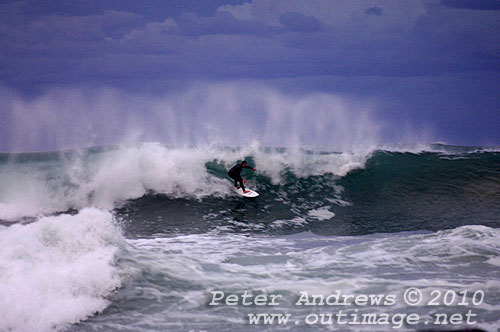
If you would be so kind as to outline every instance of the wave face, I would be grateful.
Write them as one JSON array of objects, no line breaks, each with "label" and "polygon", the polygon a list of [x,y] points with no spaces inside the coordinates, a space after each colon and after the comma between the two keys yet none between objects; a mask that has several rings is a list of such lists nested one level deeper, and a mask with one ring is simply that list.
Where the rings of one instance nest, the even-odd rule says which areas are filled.
[{"label": "wave face", "polygon": [[[72,151],[0,155],[0,299],[0,309],[5,318],[0,323],[0,331],[136,331],[149,330],[263,331],[263,326],[249,326],[245,318],[250,310],[241,306],[214,310],[207,306],[210,290],[283,294],[283,304],[270,312],[288,312],[301,321],[313,310],[292,305],[300,291],[327,295],[337,290],[347,294],[391,293],[401,295],[407,287],[420,287],[424,290],[485,292],[485,300],[480,306],[458,308],[474,310],[480,319],[477,326],[489,330],[500,324],[499,289],[500,269],[498,240],[500,224],[500,151],[496,149],[457,147],[442,145],[391,147],[344,152],[316,149],[267,148],[255,143],[246,147],[169,147],[153,142],[133,146],[103,147]],[[261,194],[257,199],[245,199],[235,194],[226,171],[244,158],[258,171],[243,170],[248,186]],[[415,308],[398,303],[393,307],[371,307],[374,313],[412,313]],[[440,311],[451,312],[449,306],[418,307],[418,312],[428,316]],[[354,326],[348,331],[370,331],[374,326]],[[304,325],[292,325],[283,330],[303,331]]]},{"label": "wave face", "polygon": [[[291,232],[310,230],[318,234],[348,235],[425,229],[438,230],[472,224],[498,227],[498,213],[500,209],[500,151],[438,145],[409,149],[398,148],[348,152],[315,151],[303,149],[263,148],[256,144],[243,148],[169,148],[153,142],[131,147],[111,147],[59,153],[42,153],[11,155],[3,154],[0,164],[0,220],[10,221],[91,207],[107,209],[142,220],[146,220],[154,232],[167,233],[180,228],[206,229],[211,226],[225,225],[240,231]],[[248,181],[248,186],[260,192],[260,199],[253,201],[242,201],[232,192],[230,179],[226,175],[227,170],[238,161],[245,159],[259,170],[255,173],[244,169],[243,175]],[[193,214],[202,217],[188,226],[183,221],[191,218]],[[142,232],[149,232],[143,225],[138,225]]]},{"label": "wave face", "polygon": [[130,147],[115,147],[56,153],[39,153],[14,155],[4,154],[0,163],[0,174],[3,185],[0,194],[0,220],[18,220],[24,217],[33,217],[43,213],[54,213],[91,206],[104,208],[110,210],[128,201],[160,194],[166,199],[183,199],[197,201],[204,199],[233,196],[226,173],[229,168],[237,161],[246,158],[260,169],[258,175],[249,177],[257,187],[257,181],[261,181],[262,189],[279,190],[279,186],[291,184],[295,178],[307,179],[308,177],[336,175],[341,176],[353,169],[362,166],[368,157],[368,153],[355,154],[347,153],[313,153],[299,150],[271,149],[261,148],[256,144],[246,148],[170,148],[154,143]]}]

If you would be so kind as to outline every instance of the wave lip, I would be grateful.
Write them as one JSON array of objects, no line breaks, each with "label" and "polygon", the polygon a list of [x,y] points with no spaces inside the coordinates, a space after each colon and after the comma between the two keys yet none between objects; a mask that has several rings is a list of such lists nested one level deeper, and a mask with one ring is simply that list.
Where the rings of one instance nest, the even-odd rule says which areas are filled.
[{"label": "wave lip", "polygon": [[49,331],[62,329],[68,325],[78,322],[106,308],[110,302],[105,298],[121,285],[118,268],[115,264],[115,258],[118,249],[123,240],[120,232],[113,222],[112,215],[108,212],[88,207],[75,216],[65,214],[52,217],[44,217],[33,223],[25,225],[18,224],[0,228],[0,242],[2,246],[0,253],[0,308],[2,315],[0,322],[0,331]]}]

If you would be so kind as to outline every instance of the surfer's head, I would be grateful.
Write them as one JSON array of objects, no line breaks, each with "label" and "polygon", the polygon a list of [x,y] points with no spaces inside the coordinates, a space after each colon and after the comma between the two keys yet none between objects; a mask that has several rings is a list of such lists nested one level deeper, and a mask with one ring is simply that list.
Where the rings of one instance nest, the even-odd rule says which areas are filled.
[{"label": "surfer's head", "polygon": [[247,165],[247,161],[245,160],[244,159],[241,163],[242,166],[246,166]]}]

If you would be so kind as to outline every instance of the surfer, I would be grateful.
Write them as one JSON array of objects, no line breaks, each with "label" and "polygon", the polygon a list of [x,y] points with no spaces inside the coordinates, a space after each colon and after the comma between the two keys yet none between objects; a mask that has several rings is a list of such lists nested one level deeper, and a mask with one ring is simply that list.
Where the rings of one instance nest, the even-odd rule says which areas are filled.
[{"label": "surfer", "polygon": [[243,168],[246,168],[251,169],[256,172],[256,169],[249,166],[248,167],[247,161],[243,160],[241,163],[234,166],[229,170],[228,175],[228,176],[234,180],[234,187],[239,188],[237,185],[239,181],[241,187],[243,191],[243,193],[247,193],[250,191],[245,189],[244,185],[244,181],[240,174]]}]

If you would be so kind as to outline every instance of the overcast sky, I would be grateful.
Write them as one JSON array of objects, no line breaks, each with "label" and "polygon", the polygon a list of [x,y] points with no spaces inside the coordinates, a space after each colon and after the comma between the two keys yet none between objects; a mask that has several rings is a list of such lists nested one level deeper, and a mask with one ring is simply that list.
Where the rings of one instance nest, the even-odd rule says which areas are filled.
[{"label": "overcast sky", "polygon": [[[333,144],[339,141],[389,143],[416,141],[438,141],[462,145],[500,145],[500,0],[197,0],[85,0],[37,0],[33,1],[0,1],[0,151],[32,151],[86,145],[115,143],[122,137],[173,143],[176,137],[206,141],[218,134],[219,143],[241,143],[242,134],[263,144],[284,144],[279,138],[294,134],[292,144]],[[238,132],[240,136],[223,134],[227,131]]]}]

